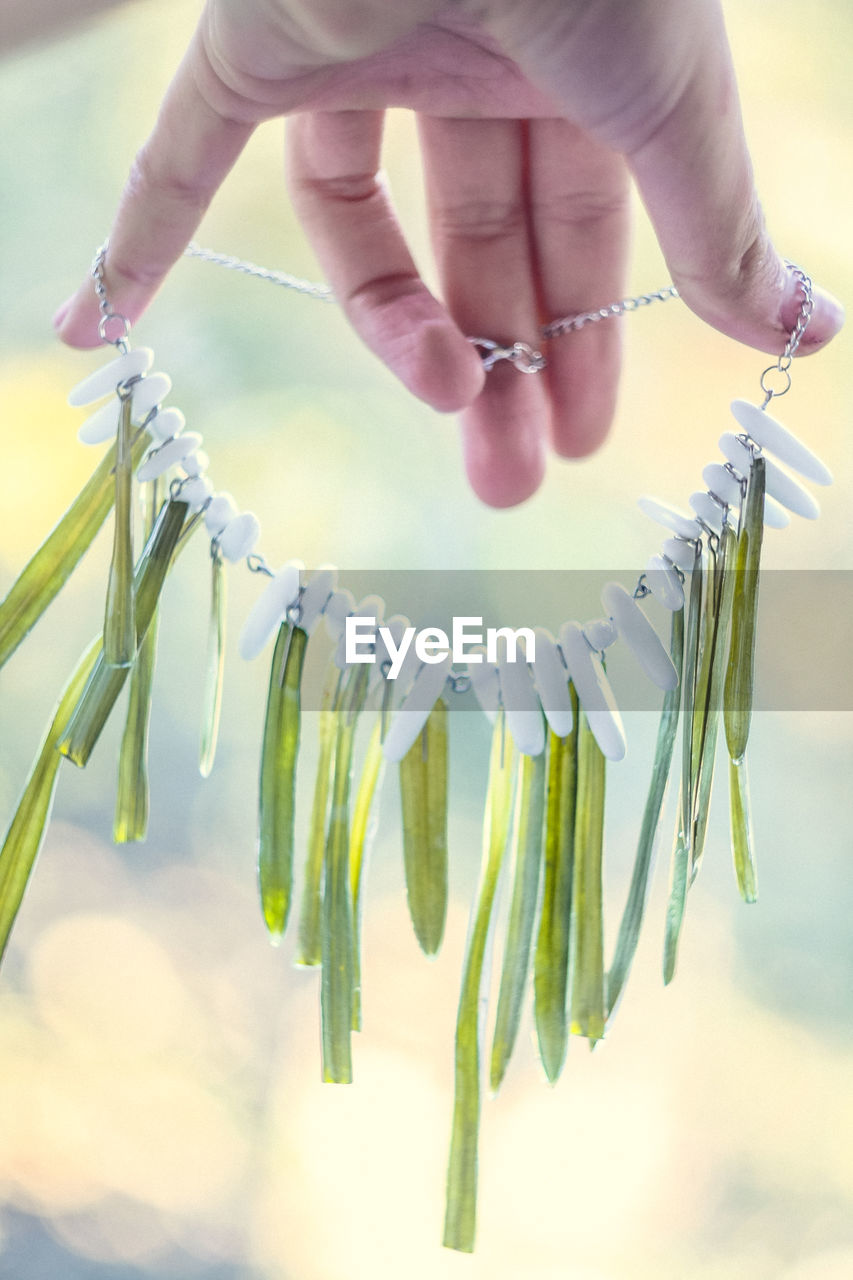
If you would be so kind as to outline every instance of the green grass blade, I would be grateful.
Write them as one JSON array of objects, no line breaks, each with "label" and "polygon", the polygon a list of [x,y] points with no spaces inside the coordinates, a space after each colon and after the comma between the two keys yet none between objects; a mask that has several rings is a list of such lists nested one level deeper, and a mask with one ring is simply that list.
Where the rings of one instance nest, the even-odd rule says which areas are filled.
[{"label": "green grass blade", "polygon": [[[140,646],[131,674],[127,716],[119,754],[118,781],[113,833],[115,843],[140,842],[146,839],[149,813],[149,790],[147,760],[148,736],[157,641],[158,613],[156,609]],[[145,536],[150,537],[162,499],[161,483],[155,479],[146,503]]]},{"label": "green grass blade", "polygon": [[537,910],[543,851],[547,756],[545,750],[538,756],[519,755],[519,778],[513,841],[514,876],[490,1064],[490,1087],[494,1093],[500,1087],[517,1038],[523,1000],[530,968],[532,934]]},{"label": "green grass blade", "polygon": [[483,835],[483,855],[477,899],[470,925],[457,1018],[455,1042],[455,1092],[450,1152],[448,1164],[443,1242],[446,1247],[465,1252],[473,1252],[476,1224],[478,1138],[481,1096],[480,1075],[481,989],[488,936],[498,880],[509,834],[512,788],[512,742],[505,730],[504,712],[500,709],[493,732]]},{"label": "green grass blade", "polygon": [[381,784],[384,762],[381,737],[381,721],[378,716],[366,752],[353,809],[349,848],[349,872],[353,925],[353,1030],[361,1030],[362,1022],[361,995],[361,894],[367,847],[372,831],[371,814],[375,794]]},{"label": "green grass blade", "polygon": [[[18,577],[0,606],[0,669],[4,665],[54,599],[91,544],[113,506],[115,498],[114,470],[116,462],[116,448],[113,444],[78,496]],[[133,467],[139,463],[147,445],[147,437],[136,442],[133,448]]]},{"label": "green grass blade", "polygon": [[603,1036],[605,1021],[605,991],[603,945],[603,893],[602,886],[606,761],[590,729],[585,715],[581,713],[578,742],[577,791],[574,842],[574,869],[571,916],[571,1033],[584,1036],[594,1043]]},{"label": "green grass blade", "polygon": [[40,747],[0,852],[0,960],[4,953],[44,836],[52,805],[60,760],[56,747],[100,651],[102,639],[99,635],[82,657],[62,693],[51,723]]},{"label": "green grass blade", "polygon": [[137,644],[137,630],[135,617],[133,535],[133,502],[132,497],[133,473],[131,439],[133,429],[131,421],[132,397],[128,395],[121,399],[116,447],[114,533],[112,557],[109,571],[105,611],[104,634],[104,660],[110,667],[128,667],[134,662]]},{"label": "green grass blade", "polygon": [[298,935],[296,964],[314,968],[321,964],[322,952],[322,917],[325,840],[334,747],[337,737],[337,723],[340,711],[341,672],[331,662],[326,679],[319,717],[317,769],[310,822]]},{"label": "green grass blade", "polygon": [[211,605],[207,645],[207,661],[205,687],[203,698],[202,725],[200,745],[199,768],[202,777],[208,777],[213,767],[218,739],[224,675],[226,642],[226,581],[224,561],[217,551],[211,558]]},{"label": "green grass blade", "polygon": [[295,782],[301,721],[300,690],[307,640],[307,635],[302,629],[283,622],[279,630],[271,666],[261,757],[259,800],[258,880],[262,913],[272,942],[277,943],[285,932],[292,896],[295,798]]},{"label": "green grass blade", "polygon": [[562,1070],[568,1046],[568,975],[574,856],[574,830],[577,784],[578,702],[572,685],[573,731],[563,739],[549,732],[543,893],[534,963],[534,1016],[540,1057],[548,1080],[554,1084]]},{"label": "green grass blade", "polygon": [[683,922],[686,899],[689,864],[689,847],[680,830],[676,835],[671,864],[669,897],[666,909],[663,972],[665,985],[674,978],[678,947]]},{"label": "green grass blade", "polygon": [[644,915],[654,846],[670,773],[679,717],[684,650],[684,609],[672,612],[670,653],[680,684],[665,694],[660,717],[653,769],[645,804],[630,886],[618,933],[614,955],[607,977],[607,1018],[612,1017],[623,990],[635,956]]},{"label": "green grass blade", "polygon": [[714,773],[718,729],[726,667],[728,639],[736,575],[734,569],[737,546],[736,534],[727,525],[723,531],[714,588],[713,626],[710,637],[710,650],[702,727],[698,739],[698,761],[694,760],[693,794],[691,798],[692,825],[690,851],[690,883],[694,880],[699,869],[704,851]]},{"label": "green grass blade", "polygon": [[[128,676],[128,668],[109,667],[105,661],[102,649],[65,732],[60,739],[58,750],[81,768],[86,764]],[[187,510],[187,504],[170,500],[162,508],[154,528],[139,558],[135,575],[137,643],[141,642],[153,618],[166,574],[174,560],[174,553]]]},{"label": "green grass blade", "polygon": [[440,697],[428,718],[421,734],[399,765],[405,875],[409,912],[419,944],[426,955],[436,955],[442,940],[446,917],[448,888],[447,813],[447,705]]},{"label": "green grass blade", "polygon": [[746,757],[742,756],[738,761],[729,760],[731,836],[734,865],[739,891],[745,902],[754,903],[758,899],[757,879],[754,856],[754,850]]},{"label": "green grass blade", "polygon": [[759,456],[752,463],[741,529],[738,537],[737,580],[733,609],[731,642],[724,697],[724,715],[727,746],[731,760],[739,761],[746,751],[752,711],[755,639],[758,603],[760,557],[763,534],[763,520],[765,489],[765,460]]},{"label": "green grass blade", "polygon": [[324,1082],[349,1083],[352,1079],[351,1041],[354,982],[354,931],[349,879],[350,814],[349,804],[353,747],[357,719],[365,700],[367,689],[367,667],[359,666],[349,673],[342,698],[335,745],[331,801],[325,847],[323,899],[321,1005],[323,1076]]}]

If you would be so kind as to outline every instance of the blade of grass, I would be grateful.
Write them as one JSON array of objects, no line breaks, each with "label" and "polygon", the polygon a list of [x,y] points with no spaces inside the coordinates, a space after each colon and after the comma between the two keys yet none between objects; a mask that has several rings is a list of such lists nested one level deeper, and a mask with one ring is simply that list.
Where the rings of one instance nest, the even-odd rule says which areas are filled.
[{"label": "blade of grass", "polygon": [[284,621],[279,629],[271,666],[261,757],[259,796],[258,880],[262,912],[271,941],[278,944],[286,928],[292,895],[295,797],[295,783],[301,720],[301,683],[307,640],[306,632]]},{"label": "blade of grass", "polygon": [[[59,742],[58,751],[81,768],[86,764],[128,676],[128,668],[111,667],[106,663],[102,649],[67,727]],[[174,562],[176,546],[187,510],[187,504],[170,500],[162,508],[154,528],[139,558],[135,574],[137,643],[142,641],[153,617],[166,574]]]},{"label": "blade of grass", "polygon": [[607,1019],[612,1017],[628,977],[636,951],[644,914],[654,847],[670,773],[679,717],[684,650],[684,609],[672,612],[670,654],[678,676],[678,685],[664,695],[652,773],[645,804],[630,886],[618,933],[614,955],[607,977]]},{"label": "blade of grass", "polygon": [[134,661],[137,644],[137,629],[135,619],[133,535],[133,501],[132,497],[133,475],[131,439],[133,429],[131,420],[132,398],[129,393],[121,397],[116,446],[114,530],[112,558],[109,571],[105,609],[104,634],[104,661],[111,667],[129,667]]},{"label": "blade of grass", "polygon": [[571,949],[570,970],[572,977],[570,1033],[583,1036],[594,1042],[603,1037],[605,1021],[605,992],[603,946],[603,911],[602,878],[606,761],[590,729],[586,716],[581,713],[578,740],[577,790],[574,841],[574,858],[571,921]]},{"label": "blade of grass", "polygon": [[731,643],[724,692],[724,716],[727,746],[731,760],[740,761],[746,750],[751,718],[753,693],[755,636],[757,620],[760,558],[763,534],[763,519],[765,488],[765,460],[759,456],[754,459],[751,467],[741,529],[738,538],[737,567],[737,582],[733,607]]},{"label": "blade of grass", "polygon": [[211,606],[208,632],[205,687],[203,698],[202,725],[200,744],[199,769],[202,777],[208,777],[213,767],[218,739],[224,676],[227,620],[226,611],[226,579],[223,559],[217,550],[211,557]]},{"label": "blade of grass", "polygon": [[481,1095],[480,1077],[481,989],[488,936],[498,880],[509,833],[512,785],[512,742],[505,730],[504,710],[500,708],[493,731],[483,835],[483,856],[477,898],[469,930],[457,1018],[455,1044],[455,1095],[446,1191],[446,1206],[443,1239],[445,1247],[464,1252],[473,1252],[476,1224],[478,1141]]},{"label": "blade of grass", "polygon": [[[4,665],[54,599],[91,544],[114,504],[115,486],[113,475],[116,463],[116,446],[112,445],[78,496],[15,581],[0,607],[0,669]],[[147,436],[135,442],[132,451],[133,467],[137,466],[147,446]]]},{"label": "blade of grass", "polygon": [[758,897],[748,780],[746,758],[745,754],[737,761],[729,760],[731,834],[734,865],[739,891],[744,902],[755,903]]},{"label": "blade of grass", "polygon": [[56,748],[101,649],[101,637],[97,636],[79,662],[62,693],[51,722],[34,762],[0,852],[0,960],[4,953],[43,839],[53,802],[58,770],[61,759]]},{"label": "blade of grass", "polygon": [[361,893],[367,848],[375,823],[370,821],[374,797],[381,784],[384,762],[381,738],[381,721],[378,716],[368,744],[354,803],[349,848],[349,871],[353,926],[353,1030],[361,1030],[362,1021],[361,998]]},{"label": "blade of grass", "polygon": [[447,822],[447,707],[443,699],[439,698],[418,738],[399,764],[405,875],[409,912],[419,944],[427,956],[435,955],[440,947],[446,919],[448,883]]},{"label": "blade of grass", "polygon": [[304,883],[298,934],[296,963],[301,966],[316,967],[321,964],[322,952],[321,924],[322,918],[324,851],[333,755],[337,734],[337,723],[340,711],[341,671],[331,662],[326,677],[319,716],[318,745],[318,761],[304,871]]},{"label": "blade of grass", "polygon": [[530,968],[532,934],[537,910],[543,851],[545,796],[547,757],[545,750],[536,757],[520,754],[518,766],[519,777],[513,834],[514,876],[490,1064],[490,1087],[494,1093],[500,1087],[517,1038],[523,1000]]}]

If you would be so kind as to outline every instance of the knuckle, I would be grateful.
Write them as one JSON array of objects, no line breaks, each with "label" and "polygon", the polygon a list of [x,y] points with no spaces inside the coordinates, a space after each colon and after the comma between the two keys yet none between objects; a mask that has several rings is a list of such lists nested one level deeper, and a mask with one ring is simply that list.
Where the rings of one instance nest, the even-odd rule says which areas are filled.
[{"label": "knuckle", "polygon": [[445,205],[436,211],[436,228],[440,236],[450,240],[462,240],[485,244],[510,238],[526,232],[527,218],[526,210],[521,202],[484,199],[468,199],[455,203]]}]

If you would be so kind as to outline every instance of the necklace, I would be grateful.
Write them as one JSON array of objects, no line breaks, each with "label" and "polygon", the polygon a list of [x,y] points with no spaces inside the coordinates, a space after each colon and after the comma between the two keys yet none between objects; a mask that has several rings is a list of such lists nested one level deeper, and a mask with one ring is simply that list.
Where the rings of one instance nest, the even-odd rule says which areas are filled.
[{"label": "necklace", "polygon": [[[290,913],[294,875],[294,813],[306,652],[322,618],[332,643],[319,710],[319,751],[298,926],[300,963],[320,967],[323,1079],[352,1080],[351,1032],[361,1027],[360,911],[370,819],[385,762],[399,764],[407,896],[415,933],[427,955],[440,947],[447,903],[448,702],[471,688],[493,727],[483,834],[483,863],[463,971],[456,1035],[456,1089],[448,1177],[444,1244],[469,1251],[474,1244],[483,1033],[480,1017],[486,950],[502,866],[509,863],[512,886],[489,1067],[491,1088],[498,1088],[513,1049],[530,972],[540,1058],[552,1082],[562,1070],[570,1033],[598,1041],[609,1025],[628,977],[643,920],[653,851],[668,779],[674,773],[680,789],[664,947],[664,980],[674,974],[688,891],[702,863],[719,726],[728,755],[732,851],[741,896],[754,902],[757,890],[746,768],[752,692],[762,526],[818,514],[813,498],[769,453],[817,484],[831,480],[821,460],[766,412],[771,400],[789,391],[791,364],[812,310],[811,280],[794,266],[803,302],[783,354],[761,374],[762,404],[732,403],[738,430],[720,438],[724,462],[707,466],[688,513],[647,498],[640,505],[669,535],[633,588],[609,582],[602,592],[603,618],[562,624],[556,636],[540,628],[497,628],[484,647],[468,645],[463,663],[433,634],[425,638],[375,596],[356,601],[328,567],[309,574],[294,560],[273,571],[258,550],[259,522],[211,484],[200,434],[187,430],[180,410],[162,406],[172,386],[146,348],[130,348],[130,326],[110,305],[104,281],[105,245],[92,264],[103,338],[118,354],[74,389],[69,400],[80,407],[110,397],[79,429],[85,444],[113,442],[92,479],[0,604],[0,666],[8,660],[67,579],[114,507],[114,535],[103,630],[76,668],[59,702],[0,853],[0,950],[4,949],[41,843],[62,757],[85,766],[126,682],[131,691],[120,757],[115,839],[144,840],[148,810],[146,744],[155,654],[157,604],[172,564],[194,534],[204,528],[211,545],[211,618],[200,766],[206,776],[213,766],[221,702],[225,631],[225,565],[242,561],[266,583],[240,635],[241,654],[250,659],[275,639],[260,756],[258,873],[263,917],[274,940],[283,935]],[[625,756],[624,726],[607,676],[607,652],[619,640],[664,695],[652,773],[626,902],[610,966],[604,963],[602,877],[606,762]],[[677,295],[671,287],[550,323],[541,334],[547,340]],[[472,337],[487,372],[503,361],[529,376],[541,372],[546,357],[526,344]],[[330,302],[328,288],[190,246],[190,254]],[[671,616],[669,643],[663,646],[642,607],[653,597]],[[133,478],[145,488],[144,545],[134,552]],[[672,767],[680,725],[681,760]]]}]

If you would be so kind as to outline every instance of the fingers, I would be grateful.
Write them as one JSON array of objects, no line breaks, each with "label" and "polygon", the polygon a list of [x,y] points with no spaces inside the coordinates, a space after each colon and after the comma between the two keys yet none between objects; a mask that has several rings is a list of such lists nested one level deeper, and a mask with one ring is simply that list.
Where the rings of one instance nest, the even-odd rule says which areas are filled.
[{"label": "fingers", "polygon": [[[213,109],[198,89],[196,72],[200,46],[194,41],[166,94],[154,131],[138,155],[125,188],[112,231],[105,275],[108,295],[115,310],[134,322],[151,300],[169,270],[182,253],[213,196],[250,136],[254,125],[226,118]],[[101,342],[98,333],[99,311],[90,278],[59,310],[53,320],[59,336],[72,347],[92,347]]]},{"label": "fingers", "polygon": [[[458,120],[422,117],[419,122],[432,234],[443,293],[451,314],[465,333],[511,343],[519,339],[537,347],[539,324],[525,195],[526,146],[524,128],[517,122],[501,120]],[[489,504],[505,507],[521,501],[536,489],[543,475],[549,412],[546,390],[542,377],[525,376],[504,362],[489,372],[482,393],[461,417],[466,470],[474,490]]]},{"label": "fingers", "polygon": [[484,378],[479,358],[466,337],[424,285],[403,238],[386,189],[378,173],[383,117],[381,112],[348,111],[307,114],[290,119],[287,129],[287,180],[294,206],[337,298],[358,334],[414,394],[441,411],[457,410],[477,396]]},{"label": "fingers", "polygon": [[[629,236],[628,180],[622,159],[571,124],[556,119],[532,122],[529,137],[529,208],[542,322],[596,309],[624,296]],[[548,345],[546,373],[551,404],[551,441],[558,454],[575,458],[595,450],[606,435],[614,414],[621,359],[621,322],[612,318],[552,340]]]}]

